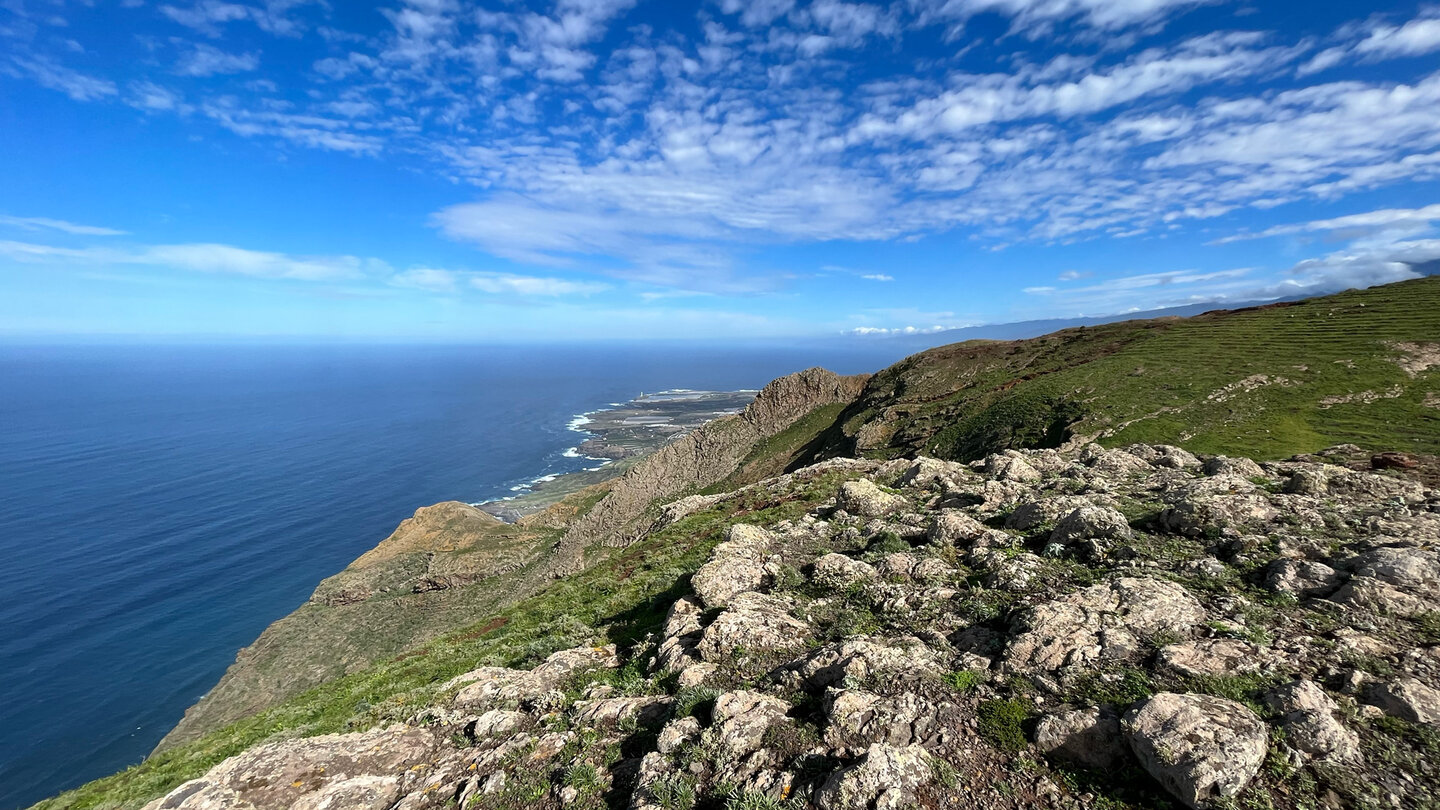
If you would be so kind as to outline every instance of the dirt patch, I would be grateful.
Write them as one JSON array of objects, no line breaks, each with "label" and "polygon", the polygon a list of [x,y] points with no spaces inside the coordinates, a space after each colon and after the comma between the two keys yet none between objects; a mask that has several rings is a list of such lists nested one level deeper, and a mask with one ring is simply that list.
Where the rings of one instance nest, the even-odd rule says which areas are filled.
[{"label": "dirt patch", "polygon": [[1335,405],[1352,404],[1360,404],[1367,405],[1385,399],[1395,399],[1403,395],[1404,391],[1403,387],[1397,385],[1383,392],[1371,391],[1370,390],[1342,395],[1329,396],[1321,399],[1318,406],[1322,409],[1327,409]]},{"label": "dirt patch", "polygon": [[1434,367],[1440,367],[1440,343],[1396,342],[1389,346],[1401,354],[1396,363],[1412,378]]},{"label": "dirt patch", "polygon": [[510,622],[509,616],[501,616],[493,619],[477,629],[456,637],[461,640],[474,640],[503,627]]}]

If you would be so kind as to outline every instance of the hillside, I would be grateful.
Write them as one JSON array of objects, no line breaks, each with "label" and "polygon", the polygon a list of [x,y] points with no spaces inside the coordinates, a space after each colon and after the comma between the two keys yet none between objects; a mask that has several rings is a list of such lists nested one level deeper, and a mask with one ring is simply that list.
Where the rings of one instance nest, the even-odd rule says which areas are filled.
[{"label": "hillside", "polygon": [[[266,743],[170,797],[163,807],[803,807],[935,806],[964,791],[985,797],[980,806],[1165,807],[1169,797],[1220,808],[1241,789],[1249,807],[1295,807],[1440,802],[1432,758],[1440,749],[1440,677],[1431,661],[1440,582],[1440,497],[1411,480],[1341,467],[1371,457],[1358,447],[1282,462],[1341,442],[1420,455],[1440,453],[1440,278],[1284,305],[1071,330],[1026,341],[961,343],[924,352],[866,379],[812,370],[775,381],[741,415],[718,420],[639,461],[623,476],[515,527],[453,505],[428,513],[318,589],[310,605],[270,629],[216,690],[225,700],[142,765],[40,805],[46,807],[138,807],[258,744]],[[1247,753],[1238,765],[1210,751],[1184,781],[1144,752],[1148,721],[1163,710]],[[1110,751],[1098,773],[1066,759],[1077,745]],[[1218,793],[1183,795],[1201,770]],[[312,763],[301,770],[265,771],[290,759]],[[258,649],[278,670],[246,660]],[[1291,742],[1323,731],[1326,743]]]},{"label": "hillside", "polygon": [[1440,381],[1426,370],[1440,365],[1440,276],[1298,302],[1204,314],[1192,318],[1135,321],[1066,330],[1024,341],[959,343],[919,353],[876,375],[813,453],[889,458],[918,453],[969,461],[999,449],[1055,447],[1093,440],[1110,447],[1139,442],[1179,444],[1194,452],[1224,453],[1274,459],[1346,442],[1370,449],[1440,453]]}]

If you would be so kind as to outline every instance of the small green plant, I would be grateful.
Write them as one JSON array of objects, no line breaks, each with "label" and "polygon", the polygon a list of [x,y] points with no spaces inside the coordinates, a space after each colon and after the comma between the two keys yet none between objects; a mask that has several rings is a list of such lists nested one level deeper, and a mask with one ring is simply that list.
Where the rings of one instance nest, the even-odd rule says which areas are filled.
[{"label": "small green plant", "polygon": [[672,713],[675,718],[708,715],[720,693],[717,689],[700,686],[682,688],[677,694],[672,705]]},{"label": "small green plant", "polygon": [[930,759],[930,766],[932,775],[936,782],[944,788],[952,791],[958,789],[960,780],[958,770],[947,761],[937,756]]},{"label": "small green plant", "polygon": [[1030,717],[1031,709],[1028,703],[1016,700],[988,700],[981,702],[977,709],[978,731],[980,735],[998,749],[1013,753],[1023,750],[1027,743],[1022,724]]},{"label": "small green plant", "polygon": [[1115,670],[1085,672],[1077,677],[1068,695],[1075,704],[1098,705],[1106,704],[1124,706],[1144,699],[1155,693],[1155,685],[1147,673],[1138,669],[1128,667]]},{"label": "small green plant", "polygon": [[944,682],[957,692],[967,692],[973,689],[985,680],[984,674],[973,670],[963,670],[948,673],[943,676]]},{"label": "small green plant", "polygon": [[564,784],[574,788],[582,794],[592,792],[599,789],[601,784],[597,768],[589,763],[578,763],[567,769],[564,778]]},{"label": "small green plant", "polygon": [[730,796],[725,803],[725,810],[785,810],[785,804],[782,800],[757,791],[744,791]]},{"label": "small green plant", "polygon": [[692,782],[679,774],[667,774],[652,782],[647,788],[650,794],[664,810],[690,810],[695,806],[696,800],[695,788]]},{"label": "small green plant", "polygon": [[868,553],[879,555],[908,552],[912,550],[910,544],[903,539],[895,531],[885,530],[876,535],[867,548]]}]

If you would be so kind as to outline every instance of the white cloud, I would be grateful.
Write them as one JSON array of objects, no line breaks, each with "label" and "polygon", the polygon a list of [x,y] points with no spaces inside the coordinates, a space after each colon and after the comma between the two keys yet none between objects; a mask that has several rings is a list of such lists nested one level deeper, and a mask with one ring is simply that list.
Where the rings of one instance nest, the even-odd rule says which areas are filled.
[{"label": "white cloud", "polygon": [[383,261],[352,256],[298,256],[273,252],[251,250],[223,244],[198,243],[118,248],[99,247],[68,248],[3,240],[0,244],[0,254],[18,261],[74,264],[78,262],[103,265],[136,265],[204,273],[237,275],[264,278],[316,281],[344,280],[389,273],[389,267]]},{"label": "white cloud", "polygon": [[1440,204],[1433,204],[1417,209],[1385,209],[1295,224],[1276,226],[1254,234],[1241,234],[1216,240],[1214,244],[1224,244],[1244,240],[1310,232],[1349,230],[1354,231],[1425,230],[1433,223],[1440,221]]},{"label": "white cloud", "polygon": [[609,289],[609,285],[595,282],[582,282],[550,277],[539,277],[500,273],[478,273],[469,278],[469,284],[479,291],[495,295],[514,295],[551,297],[571,295],[588,295],[603,292]]},{"label": "white cloud", "polygon": [[1377,16],[1365,24],[1343,26],[1336,38],[1342,41],[1318,53],[1298,69],[1299,75],[1304,76],[1333,68],[1348,62],[1373,62],[1389,59],[1419,56],[1440,50],[1440,7],[1422,8],[1418,17],[1397,26]]},{"label": "white cloud", "polygon": [[924,327],[908,326],[892,328],[872,327],[856,327],[849,330],[849,334],[859,336],[886,336],[931,334],[944,331],[953,327],[936,326]]},{"label": "white cloud", "polygon": [[13,55],[8,65],[0,63],[0,72],[17,77],[27,77],[44,87],[62,92],[77,101],[96,101],[115,96],[119,90],[114,82],[89,76],[58,64],[47,58],[42,57]]},{"label": "white cloud", "polygon": [[200,77],[222,74],[242,73],[256,70],[259,65],[259,55],[255,53],[232,54],[203,43],[194,45],[192,50],[182,55],[176,66],[176,72],[182,75]]},{"label": "white cloud", "polygon": [[1215,3],[1222,0],[911,0],[912,5],[920,7],[928,17],[940,20],[951,20],[963,23],[978,14],[988,12],[998,13],[1011,18],[1015,29],[1036,37],[1048,33],[1060,22],[1077,19],[1095,28],[1113,30],[1134,26],[1154,27],[1175,13],[1198,6]]},{"label": "white cloud", "polygon": [[15,227],[31,231],[44,229],[55,230],[74,235],[97,236],[111,236],[126,235],[126,231],[108,228],[78,224],[62,220],[40,217],[19,217],[4,215],[0,215],[0,225]]},{"label": "white cloud", "polygon": [[880,282],[889,282],[894,281],[894,277],[887,274],[875,273],[877,274],[862,274],[860,278]]},{"label": "white cloud", "polygon": [[391,285],[435,292],[449,293],[457,291],[459,287],[459,275],[453,271],[435,268],[417,267],[395,274],[390,280]]}]

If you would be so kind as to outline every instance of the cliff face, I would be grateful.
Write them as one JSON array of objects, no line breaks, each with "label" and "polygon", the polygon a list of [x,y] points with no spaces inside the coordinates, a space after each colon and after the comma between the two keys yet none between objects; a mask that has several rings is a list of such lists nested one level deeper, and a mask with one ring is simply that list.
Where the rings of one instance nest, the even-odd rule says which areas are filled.
[{"label": "cliff face", "polygon": [[536,563],[554,541],[555,532],[507,524],[465,503],[448,502],[420,509],[385,540],[341,572],[321,582],[305,605],[268,627],[254,643],[242,650],[219,683],[185,714],[184,718],[161,742],[156,751],[182,744],[229,722],[265,708],[324,681],[354,671],[466,623],[476,612],[492,609],[503,600],[504,584],[518,571]]},{"label": "cliff face", "polygon": [[[515,524],[507,524],[474,507],[454,501],[420,509],[381,544],[320,585],[304,606],[268,627],[255,643],[241,651],[220,682],[198,702],[156,748],[160,752],[282,701],[320,683],[400,653],[536,591],[557,576],[584,568],[588,553],[624,545],[634,538],[637,524],[654,502],[717,482],[733,472],[759,442],[778,433],[818,407],[851,402],[863,388],[865,377],[841,377],[818,367],[775,380],[741,414],[716,420],[659,449],[618,479],[572,497]],[[586,512],[584,508],[608,488],[608,493]]]}]

